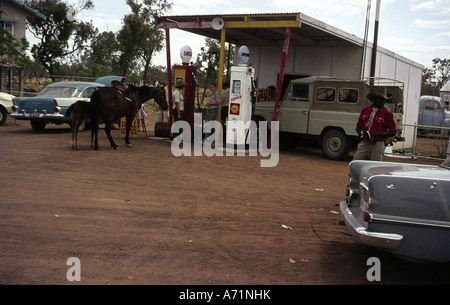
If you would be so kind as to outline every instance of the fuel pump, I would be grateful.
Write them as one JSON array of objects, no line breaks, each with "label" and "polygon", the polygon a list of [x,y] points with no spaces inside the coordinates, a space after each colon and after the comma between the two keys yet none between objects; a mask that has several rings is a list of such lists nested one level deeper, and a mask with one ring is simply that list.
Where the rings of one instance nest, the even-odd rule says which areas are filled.
[{"label": "fuel pump", "polygon": [[251,133],[250,124],[251,123],[254,109],[255,97],[255,88],[254,81],[255,69],[247,64],[250,56],[248,47],[242,46],[238,52],[239,66],[234,66],[231,68],[230,89],[229,111],[228,116],[226,134],[226,143],[234,145],[248,145],[250,140]]},{"label": "fuel pump", "polygon": [[174,65],[174,83],[179,80],[183,80],[186,84],[183,90],[184,102],[184,114],[186,122],[188,122],[191,128],[192,133],[194,129],[194,122],[195,98],[196,83],[195,79],[197,67],[189,64],[189,62],[192,57],[192,49],[188,46],[183,46],[180,51],[180,56],[182,60],[182,65]]}]

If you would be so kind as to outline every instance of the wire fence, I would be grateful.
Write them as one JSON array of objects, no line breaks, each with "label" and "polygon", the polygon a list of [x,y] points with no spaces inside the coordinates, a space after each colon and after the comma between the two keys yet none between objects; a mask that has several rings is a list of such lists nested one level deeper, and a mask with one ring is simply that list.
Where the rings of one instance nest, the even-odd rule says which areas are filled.
[{"label": "wire fence", "polygon": [[[8,93],[18,97],[29,97],[38,95],[46,85],[54,82],[67,81],[72,81],[95,82],[97,78],[95,77],[74,76],[60,75],[47,75],[36,77],[29,77],[21,76],[18,71],[11,70],[6,73],[0,73],[0,91]],[[150,84],[150,81],[139,81],[131,78],[127,78],[127,82],[135,85]]]},{"label": "wire fence", "polygon": [[[17,97],[30,97],[37,96],[44,88],[47,85],[54,82],[71,81],[95,82],[97,78],[90,77],[76,76],[50,75],[44,76],[37,79],[32,79],[30,78],[24,79],[22,85],[19,84],[19,77],[15,74],[10,74],[11,81],[7,86],[3,84],[1,92],[5,92],[13,95]],[[145,103],[145,111],[159,111],[159,107],[157,103],[153,100],[152,100]]]},{"label": "wire fence", "polygon": [[404,124],[401,126],[402,130],[402,136],[404,137],[405,141],[395,143],[391,150],[393,154],[408,156],[412,158],[421,158],[444,159],[450,154],[449,139],[450,127],[441,127],[421,125]]}]

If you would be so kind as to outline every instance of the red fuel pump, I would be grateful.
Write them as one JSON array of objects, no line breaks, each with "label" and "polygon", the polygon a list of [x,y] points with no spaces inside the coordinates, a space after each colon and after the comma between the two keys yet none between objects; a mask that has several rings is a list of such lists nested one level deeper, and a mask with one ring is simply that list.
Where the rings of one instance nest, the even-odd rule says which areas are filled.
[{"label": "red fuel pump", "polygon": [[193,65],[189,65],[189,61],[192,56],[192,52],[190,46],[185,46],[181,49],[180,54],[182,61],[182,65],[174,65],[174,83],[179,80],[183,80],[186,84],[183,90],[184,102],[184,114],[186,122],[188,122],[191,128],[192,133],[194,129],[193,123],[194,124],[195,97],[196,84],[196,80],[195,78],[197,67]]}]

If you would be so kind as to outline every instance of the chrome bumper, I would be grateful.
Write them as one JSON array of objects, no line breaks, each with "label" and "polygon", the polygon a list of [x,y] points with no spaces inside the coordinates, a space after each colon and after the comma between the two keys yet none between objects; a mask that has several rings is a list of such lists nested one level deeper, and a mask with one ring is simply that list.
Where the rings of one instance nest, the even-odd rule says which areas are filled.
[{"label": "chrome bumper", "polygon": [[368,232],[361,221],[353,215],[348,206],[346,200],[339,203],[340,207],[341,214],[347,227],[350,231],[354,239],[360,243],[363,244],[374,247],[392,250],[397,249],[401,243],[403,239],[402,235],[391,233]]},{"label": "chrome bumper", "polygon": [[22,120],[27,120],[38,119],[36,120],[43,119],[56,120],[60,120],[64,118],[64,115],[59,113],[54,113],[50,114],[33,112],[31,113],[25,113],[13,112],[15,113],[11,113],[11,117],[15,119]]}]

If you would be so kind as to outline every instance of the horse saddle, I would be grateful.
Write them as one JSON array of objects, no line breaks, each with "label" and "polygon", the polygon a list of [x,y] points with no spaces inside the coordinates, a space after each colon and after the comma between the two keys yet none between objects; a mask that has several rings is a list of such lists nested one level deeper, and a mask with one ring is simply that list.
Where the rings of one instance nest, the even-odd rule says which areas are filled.
[{"label": "horse saddle", "polygon": [[127,89],[121,82],[115,80],[111,82],[111,86],[115,89],[126,99],[130,101],[131,101],[131,96],[130,98],[129,93]]}]

